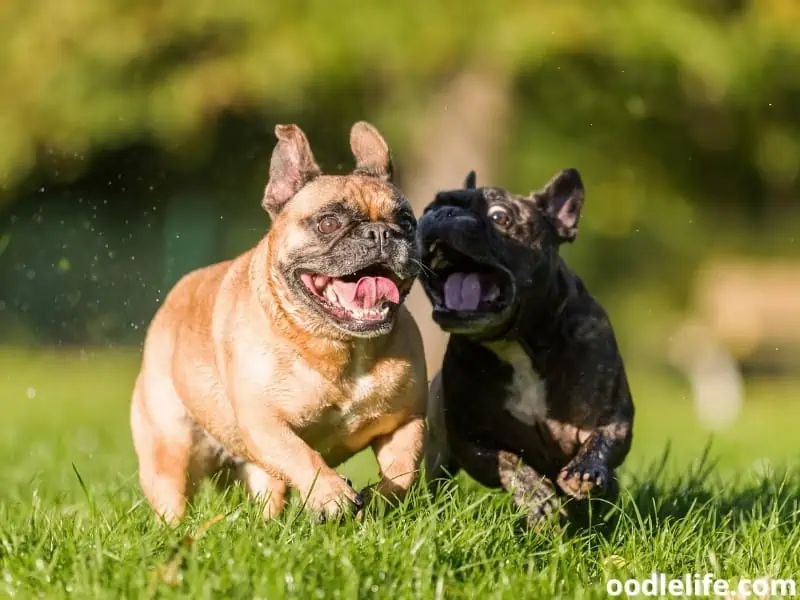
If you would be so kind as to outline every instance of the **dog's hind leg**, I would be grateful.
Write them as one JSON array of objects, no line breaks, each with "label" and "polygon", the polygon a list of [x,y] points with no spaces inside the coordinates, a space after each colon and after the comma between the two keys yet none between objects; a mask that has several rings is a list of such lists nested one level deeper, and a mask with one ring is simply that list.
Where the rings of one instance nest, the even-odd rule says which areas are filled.
[{"label": "dog's hind leg", "polygon": [[236,476],[244,483],[249,494],[255,501],[264,503],[263,516],[265,520],[273,519],[284,509],[286,502],[287,486],[285,482],[274,477],[254,463],[244,462],[236,468]]},{"label": "dog's hind leg", "polygon": [[183,518],[187,504],[196,486],[205,474],[208,466],[201,457],[193,457],[194,447],[193,425],[186,415],[185,410],[172,385],[168,380],[156,377],[149,381],[140,375],[135,388],[131,408],[131,423],[134,445],[139,463],[139,479],[144,493],[156,514],[170,525],[175,525]]},{"label": "dog's hind leg", "polygon": [[520,456],[508,451],[484,447],[470,440],[466,440],[458,436],[451,436],[455,451],[470,475],[481,484],[488,487],[501,487],[512,495],[516,505],[526,513],[527,526],[531,529],[552,516],[566,517],[566,514],[552,482],[529,465],[524,462]]}]

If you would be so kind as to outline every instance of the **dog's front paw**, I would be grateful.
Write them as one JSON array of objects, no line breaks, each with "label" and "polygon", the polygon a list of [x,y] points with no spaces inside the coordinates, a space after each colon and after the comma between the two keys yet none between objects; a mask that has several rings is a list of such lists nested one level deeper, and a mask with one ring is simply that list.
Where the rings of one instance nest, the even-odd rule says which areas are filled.
[{"label": "dog's front paw", "polygon": [[606,465],[600,461],[588,460],[569,465],[562,470],[558,476],[557,483],[566,494],[577,499],[584,499],[592,497],[601,497],[605,495],[611,484],[611,475]]},{"label": "dog's front paw", "polygon": [[335,520],[347,515],[356,513],[364,507],[364,498],[353,489],[349,481],[337,474],[333,474],[324,477],[320,476],[306,495],[307,506],[317,514],[320,521]]},{"label": "dog's front paw", "polygon": [[538,529],[546,523],[550,522],[557,519],[562,519],[566,517],[566,513],[561,500],[552,490],[545,488],[541,488],[534,495],[527,500],[526,507],[526,524],[529,529]]}]

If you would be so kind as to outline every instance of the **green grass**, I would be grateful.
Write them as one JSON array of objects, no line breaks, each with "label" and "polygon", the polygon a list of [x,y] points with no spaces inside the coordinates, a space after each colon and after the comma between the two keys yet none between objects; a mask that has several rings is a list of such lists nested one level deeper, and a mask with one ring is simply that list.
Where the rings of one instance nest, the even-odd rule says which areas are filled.
[{"label": "green grass", "polygon": [[[799,445],[794,431],[800,421],[800,386],[773,382],[750,387],[745,411],[731,429],[714,437],[707,460],[702,457],[710,437],[696,422],[684,387],[668,378],[634,373],[632,380],[638,410],[633,451],[622,472],[623,496],[618,508],[591,530],[555,530],[524,534],[517,527],[517,516],[505,494],[481,488],[463,476],[436,501],[418,492],[394,513],[338,524],[314,525],[295,500],[279,521],[263,525],[257,508],[236,490],[226,498],[207,490],[198,498],[196,509],[178,531],[167,531],[155,522],[138,488],[127,420],[128,395],[137,367],[137,354],[102,351],[90,355],[29,353],[0,349],[0,459],[3,463],[0,510],[0,594],[18,597],[82,597],[391,598],[604,598],[607,578],[647,577],[654,570],[674,576],[710,572],[725,578],[768,576],[800,578]],[[341,469],[359,485],[375,480],[374,462],[365,453]],[[218,514],[223,517],[189,545],[186,537]]]}]

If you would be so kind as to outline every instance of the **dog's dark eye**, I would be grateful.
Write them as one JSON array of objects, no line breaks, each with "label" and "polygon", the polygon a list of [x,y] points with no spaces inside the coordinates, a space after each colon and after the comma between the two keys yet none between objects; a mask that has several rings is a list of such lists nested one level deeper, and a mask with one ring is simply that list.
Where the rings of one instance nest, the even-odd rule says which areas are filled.
[{"label": "dog's dark eye", "polygon": [[512,220],[510,213],[504,208],[499,206],[494,206],[489,209],[488,214],[489,218],[496,224],[501,227],[506,227],[510,225]]},{"label": "dog's dark eye", "polygon": [[326,234],[331,233],[337,230],[341,227],[341,222],[336,216],[332,215],[326,215],[319,220],[318,227],[319,231]]},{"label": "dog's dark eye", "polygon": [[413,233],[415,226],[415,219],[409,215],[405,214],[400,216],[398,220],[398,225],[402,228],[404,232],[408,234]]}]

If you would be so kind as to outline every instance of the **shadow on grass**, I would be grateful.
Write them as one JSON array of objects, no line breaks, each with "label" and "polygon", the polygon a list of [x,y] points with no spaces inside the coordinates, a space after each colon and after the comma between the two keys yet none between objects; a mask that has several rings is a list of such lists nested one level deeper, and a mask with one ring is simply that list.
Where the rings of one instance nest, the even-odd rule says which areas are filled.
[{"label": "shadow on grass", "polygon": [[800,518],[800,472],[795,468],[767,468],[759,473],[753,470],[741,473],[738,478],[723,478],[718,474],[709,441],[700,458],[684,471],[675,475],[666,473],[671,446],[666,447],[660,459],[644,472],[633,475],[632,480],[623,490],[616,506],[608,507],[593,519],[572,522],[568,529],[574,534],[590,532],[608,536],[615,530],[623,519],[652,531],[666,524],[701,513],[709,517],[715,517],[717,526],[735,528],[746,522],[770,520],[771,526],[788,531],[796,527]]}]

